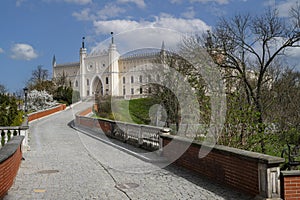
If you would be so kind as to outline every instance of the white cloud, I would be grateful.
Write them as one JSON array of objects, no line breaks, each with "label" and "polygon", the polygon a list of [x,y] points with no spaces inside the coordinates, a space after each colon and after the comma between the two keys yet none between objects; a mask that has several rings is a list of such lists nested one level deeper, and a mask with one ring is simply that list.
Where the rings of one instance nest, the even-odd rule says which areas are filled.
[{"label": "white cloud", "polygon": [[91,14],[90,12],[92,11],[88,8],[87,8],[85,9],[84,9],[80,12],[73,12],[72,15],[73,16],[78,20],[81,21],[86,21],[95,20],[96,16]]},{"label": "white cloud", "polygon": [[28,61],[34,59],[38,57],[38,55],[35,51],[31,45],[27,44],[17,43],[18,44],[14,44],[11,49],[11,58],[17,60],[26,60]]},{"label": "white cloud", "polygon": [[192,7],[188,7],[186,11],[183,13],[181,15],[186,18],[190,19],[194,18],[196,13],[195,12],[194,8]]},{"label": "white cloud", "polygon": [[288,17],[290,14],[290,10],[292,6],[296,5],[297,1],[299,2],[299,0],[285,0],[287,1],[280,2],[277,6],[279,13],[280,16],[284,17]]},{"label": "white cloud", "polygon": [[103,9],[97,12],[97,14],[100,19],[105,19],[103,20],[113,17],[115,17],[122,13],[126,12],[126,10],[122,8],[117,6],[114,4],[109,4],[105,5]]},{"label": "white cloud", "polygon": [[[211,28],[200,19],[190,19],[176,18],[166,15],[161,15],[163,16],[157,17],[152,21],[119,20],[94,21],[95,30],[97,34],[108,35],[112,30],[115,34],[115,40],[118,45],[118,49],[122,52],[126,52],[134,49],[141,48],[160,48],[162,41],[165,41],[167,47],[171,49],[175,49],[177,45],[185,34],[190,34],[202,32]],[[109,41],[97,45],[94,51],[97,51],[104,48],[106,49],[108,45]]]},{"label": "white cloud", "polygon": [[27,0],[16,0],[16,6],[18,7],[22,5],[22,3],[26,1]]},{"label": "white cloud", "polygon": [[300,70],[300,47],[295,47],[297,48],[289,48],[286,52],[288,63],[290,63],[291,67],[295,67],[299,72]]},{"label": "white cloud", "polygon": [[50,3],[53,2],[63,2],[75,4],[84,5],[92,3],[92,0],[44,0],[42,1]]},{"label": "white cloud", "polygon": [[157,17],[156,16],[155,21],[146,21],[124,20],[118,20],[98,21],[94,21],[94,23],[95,29],[97,34],[101,34],[113,31],[117,33],[140,28],[153,27],[162,28],[166,28],[170,29],[184,33],[193,33],[201,31],[210,29],[210,28],[206,23],[199,19],[191,19],[175,18],[170,16],[164,15],[161,17]]},{"label": "white cloud", "polygon": [[145,8],[146,6],[145,2],[143,1],[145,0],[119,0],[116,2],[121,3],[133,3],[137,5],[137,6],[141,8]]},{"label": "white cloud", "polygon": [[178,4],[182,3],[183,0],[171,0],[169,1],[173,4]]},{"label": "white cloud", "polygon": [[74,16],[77,20],[82,21],[92,21],[100,19],[101,20],[107,20],[107,19],[119,16],[121,14],[126,12],[126,10],[122,8],[115,5],[116,4],[110,4],[110,3],[106,5],[101,10],[97,11],[97,12],[90,9],[91,8],[86,8],[79,12],[73,12],[72,16]]},{"label": "white cloud", "polygon": [[4,51],[1,47],[0,49],[0,54],[3,53],[4,53]]},{"label": "white cloud", "polygon": [[289,17],[290,14],[290,10],[292,6],[296,5],[297,1],[299,4],[300,2],[299,0],[284,0],[278,3],[276,0],[269,0],[265,2],[264,1],[264,6],[268,7],[277,8],[279,13],[279,16],[284,17]]},{"label": "white cloud", "polygon": [[92,3],[92,0],[63,0],[68,3],[73,3],[83,5],[87,4]]},{"label": "white cloud", "polygon": [[228,4],[229,2],[229,0],[190,0],[191,3],[195,3],[193,2],[200,3],[213,3],[224,4]]}]

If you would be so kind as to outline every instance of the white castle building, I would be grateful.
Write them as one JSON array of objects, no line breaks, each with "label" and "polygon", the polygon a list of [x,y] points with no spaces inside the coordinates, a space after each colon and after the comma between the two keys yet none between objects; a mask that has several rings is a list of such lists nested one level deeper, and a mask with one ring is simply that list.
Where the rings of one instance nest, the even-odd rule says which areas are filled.
[{"label": "white castle building", "polygon": [[56,64],[55,56],[53,59],[53,78],[58,78],[62,76],[66,76],[73,88],[75,90],[80,92],[80,96],[82,99],[92,96],[96,94],[101,95],[111,95],[117,97],[129,98],[134,97],[140,97],[144,96],[149,92],[149,88],[147,89],[145,85],[154,79],[159,79],[159,77],[150,74],[146,74],[140,70],[135,70],[135,68],[140,69],[141,66],[145,68],[154,63],[165,50],[163,42],[161,50],[151,50],[145,51],[145,49],[131,52],[121,56],[119,54],[112,34],[111,42],[108,49],[88,54],[84,44],[84,39],[83,37],[82,46],[79,52],[79,62],[59,64]]}]

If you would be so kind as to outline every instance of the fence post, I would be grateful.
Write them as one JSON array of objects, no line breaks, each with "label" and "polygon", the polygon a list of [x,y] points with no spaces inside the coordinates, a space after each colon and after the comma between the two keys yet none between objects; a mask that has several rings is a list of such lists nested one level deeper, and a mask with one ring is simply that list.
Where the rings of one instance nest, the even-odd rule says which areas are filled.
[{"label": "fence post", "polygon": [[142,131],[142,127],[144,126],[140,126],[139,129],[138,143],[140,145],[144,144],[143,143]]},{"label": "fence post", "polygon": [[125,143],[128,139],[128,124],[126,123],[124,123],[125,127],[124,134],[124,141]]},{"label": "fence post", "polygon": [[261,196],[268,199],[280,199],[280,167],[278,166],[267,166],[269,165],[264,163],[260,163],[258,164],[259,174],[259,186],[260,196]]}]

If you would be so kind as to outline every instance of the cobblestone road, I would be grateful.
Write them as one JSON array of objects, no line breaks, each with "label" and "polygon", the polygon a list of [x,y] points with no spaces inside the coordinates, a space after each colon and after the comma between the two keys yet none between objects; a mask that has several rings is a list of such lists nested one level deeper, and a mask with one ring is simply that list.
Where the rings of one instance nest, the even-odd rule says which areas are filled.
[{"label": "cobblestone road", "polygon": [[82,104],[73,108],[45,118],[41,119],[30,124],[30,141],[31,151],[25,152],[23,156],[26,160],[22,162],[21,166],[14,184],[4,199],[6,200],[25,199],[51,199],[55,200],[62,199],[108,199],[112,200],[119,199],[164,199],[168,200],[181,199],[223,199],[227,200],[232,199],[251,199],[251,198],[230,189],[209,181],[183,169],[172,165],[161,169],[154,164],[148,163],[104,143],[72,129],[67,125],[73,118],[74,110],[83,108],[84,104]]}]

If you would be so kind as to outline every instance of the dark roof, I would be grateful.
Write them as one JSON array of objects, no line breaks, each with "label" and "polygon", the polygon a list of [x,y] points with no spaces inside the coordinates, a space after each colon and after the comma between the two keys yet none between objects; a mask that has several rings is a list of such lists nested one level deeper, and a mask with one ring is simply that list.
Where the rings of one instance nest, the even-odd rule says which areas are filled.
[{"label": "dark roof", "polygon": [[66,63],[58,64],[54,67],[79,67],[80,65],[80,63],[78,62],[69,62],[71,63]]}]

